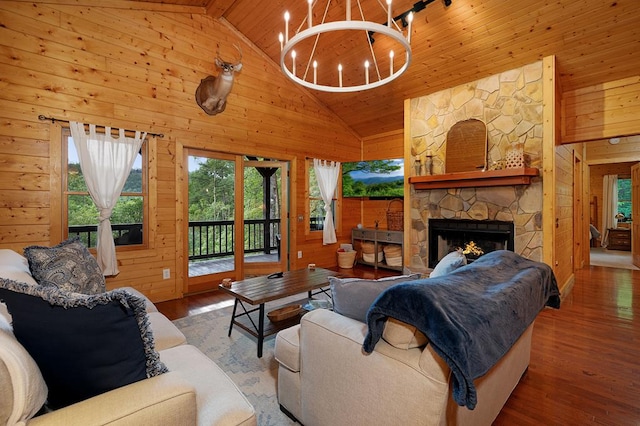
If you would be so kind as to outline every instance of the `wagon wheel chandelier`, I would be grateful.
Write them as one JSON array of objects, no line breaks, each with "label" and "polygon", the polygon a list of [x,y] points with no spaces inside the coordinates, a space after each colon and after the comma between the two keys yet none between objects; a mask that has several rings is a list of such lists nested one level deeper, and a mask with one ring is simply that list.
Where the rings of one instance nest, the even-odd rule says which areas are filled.
[{"label": "wagon wheel chandelier", "polygon": [[[313,6],[321,0],[308,0],[308,14],[301,23],[296,34],[289,38],[289,24],[291,17],[288,11],[284,13],[285,31],[279,34],[281,51],[280,58],[280,66],[285,75],[294,82],[310,89],[328,92],[354,92],[376,88],[397,79],[406,71],[411,62],[412,55],[410,43],[413,14],[423,9],[434,0],[420,0],[409,10],[395,17],[392,13],[392,0],[386,0],[386,7],[378,0],[379,5],[387,14],[387,21],[383,24],[367,21],[364,15],[360,0],[356,0],[359,19],[352,19],[352,11],[351,0],[346,0],[344,20],[340,21],[326,22],[327,14],[332,0],[327,0],[321,24],[313,25]],[[331,78],[323,82],[318,81],[318,69],[322,66],[316,56],[316,49],[320,35],[332,32],[346,32],[348,31],[359,31],[363,33],[363,43],[367,42],[368,57],[362,61],[362,69],[355,71],[360,74],[357,79],[349,79],[360,82],[349,86],[344,84],[343,73],[347,72],[340,61]],[[379,33],[395,41],[402,51],[398,53],[393,50],[388,50],[389,64],[388,70],[381,70],[373,48],[374,38]],[[302,41],[315,37],[303,70],[296,69],[296,58],[300,55],[296,48]],[[445,6],[451,5],[451,0],[445,0]],[[402,24],[402,28],[396,24],[399,19]],[[406,36],[402,30],[407,27]],[[399,66],[395,65],[398,60]]]}]

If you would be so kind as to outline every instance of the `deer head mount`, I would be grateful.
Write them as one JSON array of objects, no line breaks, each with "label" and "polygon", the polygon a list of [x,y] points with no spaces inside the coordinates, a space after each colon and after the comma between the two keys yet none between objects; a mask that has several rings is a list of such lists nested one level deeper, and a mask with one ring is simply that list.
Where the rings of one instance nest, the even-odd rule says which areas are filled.
[{"label": "deer head mount", "polygon": [[241,58],[242,60],[242,52],[239,46],[233,44],[239,53],[239,57],[235,63],[224,61],[220,56],[220,50],[218,46],[215,62],[216,66],[220,71],[218,76],[208,76],[202,79],[196,90],[195,96],[197,104],[209,115],[215,115],[224,111],[227,97],[231,91],[234,80],[234,74],[240,71],[242,67]]}]

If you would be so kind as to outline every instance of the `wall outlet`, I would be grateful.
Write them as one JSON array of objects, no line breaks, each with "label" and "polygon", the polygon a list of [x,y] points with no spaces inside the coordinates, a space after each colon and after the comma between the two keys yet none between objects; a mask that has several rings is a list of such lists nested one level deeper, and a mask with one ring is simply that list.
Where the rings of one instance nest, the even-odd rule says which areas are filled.
[{"label": "wall outlet", "polygon": [[304,256],[303,255],[302,251],[298,251],[297,254],[298,259],[300,259]]},{"label": "wall outlet", "polygon": [[170,279],[170,270],[168,267],[167,269],[163,269],[163,279]]}]

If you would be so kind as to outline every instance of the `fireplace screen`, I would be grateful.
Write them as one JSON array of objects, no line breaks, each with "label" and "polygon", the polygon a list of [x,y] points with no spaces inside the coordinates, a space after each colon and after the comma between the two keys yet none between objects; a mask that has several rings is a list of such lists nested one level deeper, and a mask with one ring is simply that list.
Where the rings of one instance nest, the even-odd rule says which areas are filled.
[{"label": "fireplace screen", "polygon": [[464,250],[468,262],[472,262],[484,253],[503,249],[514,251],[514,222],[500,221],[453,219],[430,219],[428,223],[429,229],[429,267],[434,268],[440,259],[449,253],[460,248]]}]

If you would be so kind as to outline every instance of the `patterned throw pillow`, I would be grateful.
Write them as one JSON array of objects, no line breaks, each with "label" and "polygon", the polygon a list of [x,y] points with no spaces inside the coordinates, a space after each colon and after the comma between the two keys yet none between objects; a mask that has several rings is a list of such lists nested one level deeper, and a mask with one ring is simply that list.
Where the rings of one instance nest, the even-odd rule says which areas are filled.
[{"label": "patterned throw pillow", "polygon": [[96,260],[78,237],[73,237],[53,247],[31,246],[24,249],[24,254],[28,261],[31,273],[37,282],[43,286],[55,287],[66,291],[92,295],[106,292],[105,279]]},{"label": "patterned throw pillow", "polygon": [[13,334],[36,362],[48,388],[47,409],[57,409],[167,371],[156,350],[144,301],[122,289],[115,290],[97,295],[72,294],[55,288],[30,285],[0,278],[0,300],[4,302],[12,318]]}]

